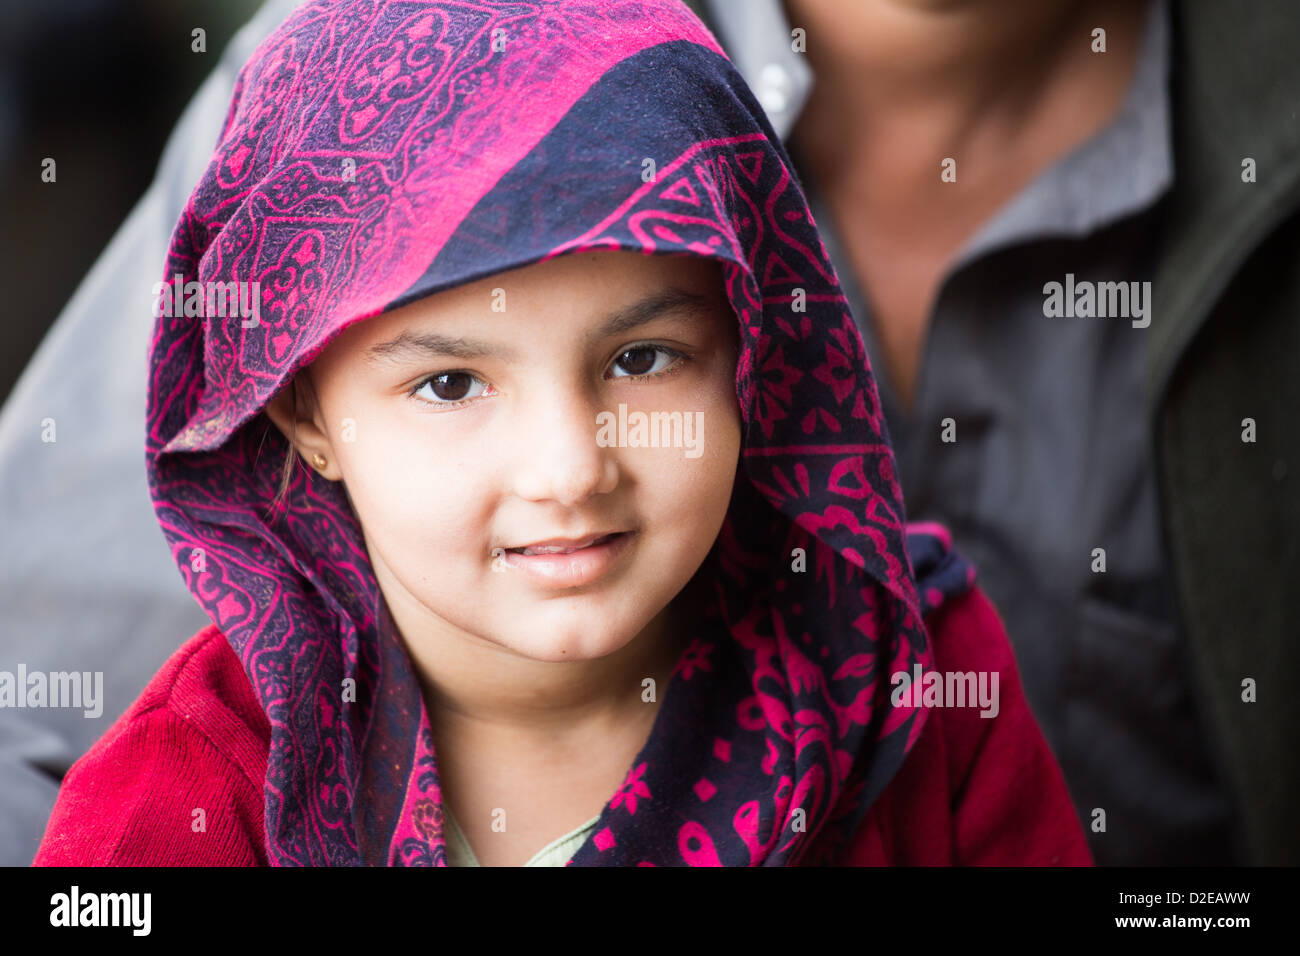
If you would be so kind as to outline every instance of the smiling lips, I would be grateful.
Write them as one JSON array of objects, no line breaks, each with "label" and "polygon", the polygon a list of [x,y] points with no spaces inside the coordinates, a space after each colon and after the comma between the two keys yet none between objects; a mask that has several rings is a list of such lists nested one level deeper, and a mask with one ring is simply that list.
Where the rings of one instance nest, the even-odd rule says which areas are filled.
[{"label": "smiling lips", "polygon": [[530,556],[540,554],[562,554],[571,553],[597,543],[602,543],[614,537],[618,532],[594,535],[579,539],[551,539],[520,548],[511,548],[505,550]]},{"label": "smiling lips", "polygon": [[519,548],[506,549],[501,554],[501,560],[509,567],[524,572],[537,583],[550,588],[572,588],[592,583],[607,573],[626,550],[635,536],[635,532],[617,532],[576,539],[552,539]]}]

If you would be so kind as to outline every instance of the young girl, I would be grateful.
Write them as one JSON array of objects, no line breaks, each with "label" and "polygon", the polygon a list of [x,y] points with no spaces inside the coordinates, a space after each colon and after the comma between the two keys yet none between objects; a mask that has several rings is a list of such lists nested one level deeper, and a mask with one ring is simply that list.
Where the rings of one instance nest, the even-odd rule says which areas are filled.
[{"label": "young girl", "polygon": [[[173,235],[151,356],[146,463],[157,514],[187,586],[214,621],[175,654],[131,708],[68,773],[36,864],[523,865],[1087,864],[1091,859],[1058,769],[1023,698],[1004,631],[941,527],[908,530],[868,359],[783,148],[716,41],[679,2],[393,3],[318,0],[304,5],[261,46],[243,72],[215,154]],[[231,288],[258,304],[250,317],[212,306]]]}]

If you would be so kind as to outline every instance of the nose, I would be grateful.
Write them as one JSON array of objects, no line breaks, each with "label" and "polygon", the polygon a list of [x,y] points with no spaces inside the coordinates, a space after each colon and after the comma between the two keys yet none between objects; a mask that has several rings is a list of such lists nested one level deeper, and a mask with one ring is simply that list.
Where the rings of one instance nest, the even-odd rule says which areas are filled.
[{"label": "nose", "polygon": [[619,472],[615,450],[597,444],[597,409],[590,399],[577,392],[562,394],[552,391],[544,397],[529,400],[533,407],[519,417],[521,427],[516,437],[513,459],[513,485],[516,496],[533,501],[552,501],[568,507],[579,505],[594,495],[611,492],[618,484]]}]

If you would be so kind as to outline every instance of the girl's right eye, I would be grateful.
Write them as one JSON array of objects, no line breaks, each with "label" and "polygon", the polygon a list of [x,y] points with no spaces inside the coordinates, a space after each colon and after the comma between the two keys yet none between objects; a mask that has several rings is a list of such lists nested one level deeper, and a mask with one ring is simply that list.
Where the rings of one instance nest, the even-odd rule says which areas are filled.
[{"label": "girl's right eye", "polygon": [[434,374],[424,379],[413,388],[410,393],[411,397],[439,408],[452,408],[467,404],[483,394],[472,392],[476,383],[486,388],[486,383],[470,373],[461,371],[451,371]]}]

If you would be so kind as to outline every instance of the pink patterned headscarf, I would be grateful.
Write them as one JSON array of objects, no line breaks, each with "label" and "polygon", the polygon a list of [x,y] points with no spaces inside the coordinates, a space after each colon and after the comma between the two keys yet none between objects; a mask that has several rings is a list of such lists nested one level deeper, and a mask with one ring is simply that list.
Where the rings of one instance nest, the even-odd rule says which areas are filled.
[{"label": "pink patterned headscarf", "polygon": [[[445,865],[446,857],[436,744],[409,657],[394,629],[343,486],[300,468],[282,509],[269,514],[288,443],[262,412],[267,401],[348,325],[475,278],[580,250],[614,249],[718,259],[741,337],[735,384],[743,425],[741,459],[731,508],[705,565],[709,608],[676,668],[650,737],[571,865],[803,865],[833,862],[918,737],[926,710],[891,706],[889,674],[931,664],[888,437],[863,344],[782,145],[712,34],[677,0],[314,0],[303,5],[261,45],[241,73],[219,143],[170,241],[165,277],[190,301],[187,283],[259,283],[257,321],[178,308],[158,319],[150,353],[146,463],[157,516],[188,587],[237,652],[273,727],[265,790],[268,857],[278,865]],[[340,700],[344,679],[356,680],[356,703]],[[807,571],[791,570],[794,548],[806,549]]]}]

